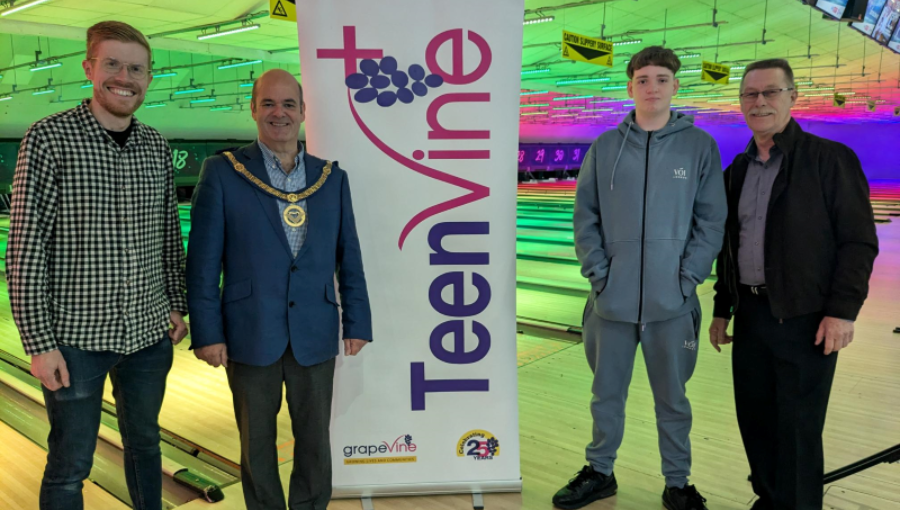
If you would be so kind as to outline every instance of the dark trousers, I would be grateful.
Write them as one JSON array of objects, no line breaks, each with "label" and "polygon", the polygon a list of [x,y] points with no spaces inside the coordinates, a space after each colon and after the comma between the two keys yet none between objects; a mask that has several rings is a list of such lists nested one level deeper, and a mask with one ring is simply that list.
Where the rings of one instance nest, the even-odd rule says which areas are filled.
[{"label": "dark trousers", "polygon": [[48,457],[40,492],[40,510],[83,510],[82,488],[91,471],[101,419],[103,392],[107,374],[111,377],[116,405],[119,429],[124,449],[124,465],[126,481],[134,510],[159,510],[162,506],[162,471],[158,417],[162,405],[167,376],[173,361],[173,346],[167,337],[156,344],[129,355],[123,355],[108,351],[94,352],[63,346],[59,347],[70,375],[70,387],[52,391],[43,386],[45,403],[51,428],[48,438]]},{"label": "dark trousers", "polygon": [[332,486],[331,446],[329,433],[335,359],[309,367],[298,365],[289,346],[282,357],[272,365],[261,367],[229,361],[227,373],[233,397],[236,418],[241,440],[241,469],[245,503],[249,510],[285,510],[285,498],[279,475],[277,447],[277,416],[281,408],[283,388],[286,388],[286,399],[291,418],[294,441],[294,461],[290,482],[288,506],[291,510],[325,510],[331,498]]},{"label": "dark trousers", "polygon": [[734,324],[733,371],[737,417],[745,448],[751,468],[753,489],[761,500],[755,508],[777,510],[821,510],[823,503],[823,481],[824,469],[822,436],[828,403],[838,354],[824,355],[824,345],[815,346],[815,337],[823,316],[819,313],[783,320],[773,317],[767,297],[751,294],[742,287]]}]

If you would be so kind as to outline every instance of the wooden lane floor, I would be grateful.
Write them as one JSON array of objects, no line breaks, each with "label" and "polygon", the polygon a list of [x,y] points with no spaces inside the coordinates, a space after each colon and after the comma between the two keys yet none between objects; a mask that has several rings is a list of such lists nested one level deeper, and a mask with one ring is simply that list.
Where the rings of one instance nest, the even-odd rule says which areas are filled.
[{"label": "wooden lane floor", "polygon": [[[590,437],[591,421],[588,409],[591,378],[581,345],[519,335],[519,392],[523,494],[486,494],[485,506],[494,510],[551,509],[550,498],[584,463],[584,445]],[[891,260],[878,260],[872,296],[857,324],[857,341],[841,355],[825,434],[826,470],[843,466],[896,443],[900,387],[900,351],[890,333],[900,295],[900,244],[890,240]],[[688,387],[694,409],[694,472],[692,480],[709,500],[709,507],[720,510],[747,509],[754,497],[745,476],[749,473],[734,415],[729,349],[720,354],[712,350],[706,337],[712,304],[711,281],[697,289],[704,310],[701,355],[695,375]],[[616,470],[620,488],[618,496],[585,507],[594,510],[636,510],[659,509],[663,480],[660,474],[652,396],[639,352],[627,410],[627,429]],[[900,505],[900,478],[897,467],[882,465],[843,480],[826,488],[826,508],[844,510],[894,510]],[[471,510],[473,500],[467,495],[375,499],[376,510]],[[516,312],[521,315],[526,307],[541,309],[557,306],[566,323],[580,323],[585,299],[543,292],[524,298],[520,288]],[[578,286],[580,276],[557,264],[518,260],[518,276],[548,276],[552,281]],[[357,499],[331,502],[329,510],[355,510],[361,507]],[[240,486],[228,488],[230,502],[236,501]],[[282,480],[287,481],[290,465],[282,465]],[[889,235],[900,240],[900,230],[893,225]],[[207,508],[202,502],[194,502],[189,509]],[[216,506],[222,510],[244,508],[239,506]]]},{"label": "wooden lane floor", "polygon": [[[825,434],[826,470],[832,470],[897,443],[900,414],[900,349],[892,330],[900,295],[900,229],[896,224],[879,227],[883,251],[877,262],[871,295],[857,323],[857,338],[848,351],[841,352]],[[519,393],[523,494],[485,495],[485,506],[494,510],[551,509],[550,498],[584,463],[584,445],[590,437],[591,423],[589,408],[591,376],[580,344],[519,335]],[[688,387],[694,409],[694,472],[692,480],[709,500],[708,507],[720,510],[748,509],[754,497],[745,476],[749,473],[735,419],[729,349],[717,354],[709,345],[706,337],[712,304],[711,281],[697,289],[704,310],[700,356],[696,372]],[[585,507],[592,510],[634,510],[661,509],[660,495],[664,481],[660,475],[652,397],[641,356],[639,352],[626,413],[628,425],[616,470],[620,488],[618,495]],[[881,465],[826,487],[825,508],[844,510],[892,510],[900,507],[900,472],[896,466]],[[556,315],[569,324],[580,324],[585,298],[518,289],[517,314],[557,307]],[[376,510],[471,510],[469,495],[375,499]],[[540,277],[576,287],[583,282],[576,270],[550,262],[518,260],[517,275]],[[355,510],[361,507],[358,500],[343,500],[330,503],[329,510]],[[227,489],[232,503],[241,488],[236,486]],[[282,465],[282,478],[286,481],[290,468]],[[189,509],[206,508],[202,502],[194,502]]]},{"label": "wooden lane floor", "polygon": [[[825,431],[826,471],[842,466],[898,443],[900,412],[900,337],[890,332],[898,323],[897,305],[900,301],[900,224],[878,225],[882,251],[877,261],[869,298],[856,324],[856,338],[850,348],[841,353]],[[590,374],[580,344],[519,336],[519,396],[524,492],[520,495],[488,495],[485,499],[489,509],[551,509],[550,498],[584,463],[583,449],[590,436]],[[694,408],[694,473],[692,479],[709,500],[710,509],[748,509],[753,496],[746,478],[748,471],[734,415],[729,348],[719,355],[709,346],[706,334],[710,320],[712,294],[707,287],[698,291],[704,311],[700,356],[695,374],[687,388]],[[619,496],[590,505],[588,509],[660,509],[659,494],[662,490],[652,398],[639,352],[627,410],[628,426],[616,471],[620,486]],[[825,507],[843,510],[873,509],[884,510],[900,508],[900,468],[896,465],[881,465],[827,486]],[[443,509],[471,509],[471,497],[458,495],[441,497],[376,499],[375,508],[384,510]],[[568,314],[567,323],[579,325],[585,299],[569,296],[569,301],[558,303],[560,315]],[[534,268],[532,273],[577,286],[578,277],[555,266]],[[525,307],[547,308],[556,297],[547,293],[526,300],[519,292],[518,313]],[[229,498],[214,507],[224,510],[243,506],[222,506],[240,501],[238,485],[228,488]],[[331,510],[358,509],[359,501],[332,501]],[[11,323],[8,310],[0,307],[0,325]],[[174,379],[181,376],[173,371],[169,387],[184,386]],[[219,419],[234,427],[232,417],[221,414]],[[285,477],[291,468],[289,460],[281,468]],[[207,507],[206,503],[193,502],[189,508]],[[197,413],[195,420],[210,420],[204,413]],[[229,394],[227,385],[222,384],[219,391]],[[6,328],[0,330],[0,339],[8,335]]]},{"label": "wooden lane floor", "polygon": [[[0,457],[0,508],[7,510],[33,510],[37,508],[41,481],[47,453],[41,448],[4,423],[0,421],[0,441],[3,453]],[[89,510],[125,510],[129,507],[90,481],[84,483],[84,496],[85,508]]]},{"label": "wooden lane floor", "polygon": [[[897,304],[900,300],[900,224],[878,226],[883,250],[877,262],[870,297],[856,324],[856,338],[851,346],[840,354],[824,436],[826,471],[844,466],[897,443],[900,419],[900,339],[891,332],[897,319]],[[485,495],[486,508],[497,510],[550,510],[552,496],[584,463],[584,447],[591,435],[590,392],[592,377],[580,344],[518,335],[519,368],[518,375],[523,493]],[[719,354],[709,347],[707,333],[713,294],[703,287],[700,292],[703,317],[698,365],[688,387],[694,413],[692,437],[693,469],[691,480],[707,498],[709,508],[717,510],[747,510],[755,498],[746,479],[749,472],[735,417],[729,346]],[[661,510],[660,496],[665,481],[661,475],[652,396],[642,355],[638,350],[626,411],[626,432],[615,469],[620,488],[617,496],[593,503],[586,510]],[[882,464],[825,487],[825,508],[832,510],[895,510],[900,507],[900,466]],[[375,510],[471,510],[471,497],[463,495],[375,499]],[[228,487],[226,501],[213,507],[200,502],[190,503],[184,510],[238,510],[240,486]],[[335,500],[328,510],[359,510],[359,500]],[[282,478],[286,483],[290,467],[287,463],[282,468]]]},{"label": "wooden lane floor", "polygon": [[[899,443],[900,432],[900,337],[891,331],[900,324],[897,312],[900,301],[900,224],[878,226],[882,252],[876,263],[870,295],[856,324],[856,339],[848,349],[841,352],[824,436],[827,472]],[[575,345],[519,369],[519,393],[524,489],[520,508],[534,509],[548,508],[553,493],[584,463],[584,445],[591,435],[591,420],[588,409],[591,378],[582,349]],[[754,497],[745,476],[749,473],[734,413],[729,347],[719,354],[710,347],[707,334],[713,295],[707,281],[698,292],[704,312],[699,362],[688,389],[695,415],[692,437],[694,463],[692,480],[709,500],[708,507],[718,509],[747,508]],[[663,483],[659,470],[653,401],[642,358],[639,351],[626,412],[627,427],[616,470],[620,490],[617,496],[586,507],[592,509],[633,509],[660,508],[659,497]],[[900,508],[900,466],[883,464],[826,486],[825,508],[845,510]],[[524,304],[521,300],[517,305],[519,312]]]},{"label": "wooden lane floor", "polygon": [[[169,376],[166,394],[160,417],[160,426],[167,431],[235,464],[240,462],[239,438],[234,416],[231,395],[224,369],[214,368],[195,358],[192,352],[188,350],[189,338],[175,348],[173,366]],[[6,284],[3,280],[0,284],[0,349],[26,361],[30,361],[22,347],[20,338],[11,315]],[[293,458],[293,440],[290,429],[290,418],[284,401],[278,419],[278,441],[280,461],[285,462]],[[110,403],[114,403],[111,383],[107,380],[104,391],[104,399]]]}]

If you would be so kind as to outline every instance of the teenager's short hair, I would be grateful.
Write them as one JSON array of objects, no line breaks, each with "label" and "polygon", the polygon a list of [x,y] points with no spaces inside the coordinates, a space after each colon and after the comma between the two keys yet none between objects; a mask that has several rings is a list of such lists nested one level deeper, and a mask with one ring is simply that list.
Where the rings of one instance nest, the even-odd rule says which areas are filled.
[{"label": "teenager's short hair", "polygon": [[672,71],[673,75],[679,71],[681,66],[681,62],[673,50],[659,46],[651,46],[645,48],[632,57],[627,67],[627,75],[629,79],[633,78],[635,71],[650,65],[664,67]]}]

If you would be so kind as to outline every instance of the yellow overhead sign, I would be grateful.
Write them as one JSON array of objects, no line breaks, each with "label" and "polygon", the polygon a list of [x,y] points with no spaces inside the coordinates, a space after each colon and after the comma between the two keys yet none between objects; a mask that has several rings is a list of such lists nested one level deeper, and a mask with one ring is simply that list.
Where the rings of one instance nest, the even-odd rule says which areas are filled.
[{"label": "yellow overhead sign", "polygon": [[833,106],[837,107],[844,108],[846,103],[846,96],[837,94],[835,94],[833,100]]},{"label": "yellow overhead sign", "polygon": [[296,0],[270,0],[270,18],[286,21],[297,22],[296,13]]},{"label": "yellow overhead sign", "polygon": [[594,64],[609,67],[613,67],[613,43],[596,38],[581,35],[570,32],[564,30],[562,41],[562,57],[566,59]]},{"label": "yellow overhead sign", "polygon": [[732,67],[725,65],[706,61],[702,61],[701,79],[708,82],[725,85],[729,84],[729,80]]}]

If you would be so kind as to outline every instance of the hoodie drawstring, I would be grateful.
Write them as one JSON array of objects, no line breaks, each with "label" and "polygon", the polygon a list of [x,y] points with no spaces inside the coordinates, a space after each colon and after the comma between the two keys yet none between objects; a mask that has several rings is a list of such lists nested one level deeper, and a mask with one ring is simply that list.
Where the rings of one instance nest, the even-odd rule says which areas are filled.
[{"label": "hoodie drawstring", "polygon": [[624,147],[627,142],[627,138],[630,132],[630,130],[633,124],[633,121],[630,121],[618,153],[617,157],[615,161],[614,166],[611,177],[610,185],[610,189],[613,190],[614,188],[614,180],[618,164],[622,154]]}]

